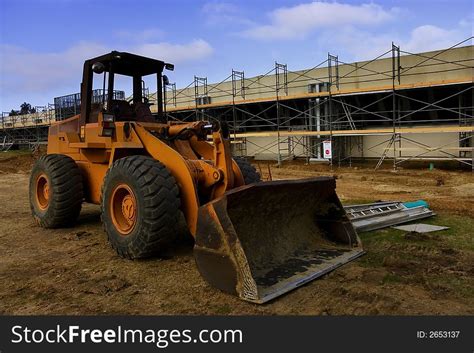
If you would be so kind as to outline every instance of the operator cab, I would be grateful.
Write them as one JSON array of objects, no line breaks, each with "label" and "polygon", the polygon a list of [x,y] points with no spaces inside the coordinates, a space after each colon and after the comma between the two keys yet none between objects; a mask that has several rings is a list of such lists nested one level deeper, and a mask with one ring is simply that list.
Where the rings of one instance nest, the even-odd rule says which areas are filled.
[{"label": "operator cab", "polygon": [[[113,115],[115,121],[127,121],[154,122],[163,120],[163,81],[167,82],[167,77],[162,75],[163,69],[174,70],[174,65],[162,61],[149,58],[124,52],[113,51],[110,53],[88,60],[84,63],[83,78],[81,86],[81,113],[79,126],[89,123],[97,122],[99,112],[109,115]],[[114,86],[116,75],[120,75],[131,77],[133,86],[132,97],[128,100],[117,99],[114,93]],[[149,101],[143,94],[143,78],[146,76],[156,74],[157,90],[156,98],[157,110],[157,114],[152,114]],[[103,81],[102,98],[99,103],[92,103],[93,82],[94,74],[103,74]]]}]

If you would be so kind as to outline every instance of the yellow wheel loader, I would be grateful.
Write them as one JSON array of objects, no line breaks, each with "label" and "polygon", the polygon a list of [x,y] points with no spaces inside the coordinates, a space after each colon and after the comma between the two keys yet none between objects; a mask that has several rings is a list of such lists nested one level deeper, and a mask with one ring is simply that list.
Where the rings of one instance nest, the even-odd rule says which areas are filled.
[{"label": "yellow wheel loader", "polygon": [[[213,286],[250,302],[263,303],[318,277],[363,254],[360,241],[345,213],[335,191],[335,181],[332,177],[262,182],[254,167],[244,160],[232,158],[229,137],[224,124],[199,121],[186,123],[165,121],[162,104],[164,69],[173,69],[173,64],[128,53],[114,52],[88,60],[84,63],[80,114],[53,124],[49,129],[47,154],[40,158],[34,166],[30,177],[30,203],[33,216],[39,225],[46,228],[68,226],[78,218],[83,201],[101,205],[101,217],[109,242],[120,256],[131,259],[148,257],[162,250],[179,235],[179,220],[185,218],[190,234],[194,237],[194,254],[197,266],[203,278]],[[118,100],[114,98],[114,78],[118,75],[130,76],[133,82],[133,97],[130,101]],[[157,75],[157,113],[152,115],[149,102],[142,95],[142,78],[149,75]],[[92,103],[93,77],[103,80],[103,96],[99,103]]]}]

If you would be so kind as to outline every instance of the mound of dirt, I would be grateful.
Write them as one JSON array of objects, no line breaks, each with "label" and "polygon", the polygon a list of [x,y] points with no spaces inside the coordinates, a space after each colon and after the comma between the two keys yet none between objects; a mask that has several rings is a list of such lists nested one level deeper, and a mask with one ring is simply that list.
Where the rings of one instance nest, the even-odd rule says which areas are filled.
[{"label": "mound of dirt", "polygon": [[2,156],[0,153],[0,173],[28,173],[31,169],[35,159],[31,154],[27,153],[23,154],[14,155]]},{"label": "mound of dirt", "polygon": [[411,191],[407,190],[406,186],[391,185],[385,184],[374,185],[373,189],[380,192],[385,193],[391,194],[400,193],[411,193]]},{"label": "mound of dirt", "polygon": [[453,187],[454,190],[457,195],[466,196],[474,196],[474,183],[466,183],[468,184],[464,184],[457,186]]}]

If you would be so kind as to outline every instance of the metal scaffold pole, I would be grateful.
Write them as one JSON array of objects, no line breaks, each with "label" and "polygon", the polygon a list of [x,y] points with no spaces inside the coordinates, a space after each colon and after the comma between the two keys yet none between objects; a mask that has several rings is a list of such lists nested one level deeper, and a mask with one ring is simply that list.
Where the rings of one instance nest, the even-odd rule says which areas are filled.
[{"label": "metal scaffold pole", "polygon": [[[239,94],[245,100],[245,88],[244,83],[245,77],[243,71],[238,71],[232,70],[231,81],[232,79],[232,122],[233,120],[232,126],[234,142],[236,146],[241,141],[237,141],[237,111],[235,101],[236,98]],[[240,87],[238,87],[238,83],[240,80]]]},{"label": "metal scaffold pole", "polygon": [[[328,108],[329,112],[328,116],[330,133],[329,138],[331,149],[330,166],[332,170],[333,166],[333,162],[334,156],[333,158],[335,148],[333,138],[333,108],[332,89],[334,84],[339,91],[339,77],[338,56],[335,56],[328,53],[328,79],[329,83],[328,92]],[[334,64],[334,75],[333,72],[333,62]]]},{"label": "metal scaffold pole", "polygon": [[[207,77],[200,77],[194,76],[195,101],[195,108],[196,120],[201,120],[203,119],[203,115],[202,113],[200,118],[199,113],[199,106],[206,103],[206,99],[208,98],[208,92]],[[200,84],[202,85],[203,89],[203,93],[201,94],[200,95],[199,88]]]},{"label": "metal scaffold pole", "polygon": [[393,134],[392,138],[393,150],[393,170],[395,171],[397,168],[397,139],[402,138],[399,136],[397,136],[396,129],[396,125],[398,118],[398,105],[396,94],[395,86],[395,82],[398,76],[398,84],[400,84],[400,48],[398,47],[392,42],[392,118]]},{"label": "metal scaffold pole", "polygon": [[[283,91],[288,94],[287,64],[281,64],[275,61],[275,77],[276,107],[276,125],[277,133],[277,154],[278,152],[277,161],[278,167],[281,167],[282,163],[281,148],[280,144],[281,142],[280,130],[281,126],[281,110],[280,95],[281,85],[283,86]],[[283,74],[283,83],[281,84],[280,79],[280,74]]]}]

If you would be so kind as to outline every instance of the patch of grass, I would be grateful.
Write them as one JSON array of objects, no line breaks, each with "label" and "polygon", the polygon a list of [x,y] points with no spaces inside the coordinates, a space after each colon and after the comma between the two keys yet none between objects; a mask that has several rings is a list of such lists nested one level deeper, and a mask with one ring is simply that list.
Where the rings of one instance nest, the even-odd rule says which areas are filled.
[{"label": "patch of grass", "polygon": [[[390,271],[382,279],[382,284],[402,284],[421,285],[435,296],[455,296],[459,298],[474,298],[474,277],[452,273],[448,268],[444,271],[444,266],[450,266],[452,261],[456,262],[457,252],[463,262],[457,262],[457,267],[469,271],[469,259],[474,257],[474,239],[473,235],[474,221],[471,217],[441,213],[434,217],[417,221],[415,223],[425,223],[435,225],[441,225],[451,227],[446,230],[430,233],[425,237],[405,238],[406,232],[390,228],[367,232],[363,232],[359,234],[367,254],[358,259],[358,264],[366,268],[373,269],[385,268]],[[435,272],[430,271],[434,268]]]},{"label": "patch of grass", "polygon": [[27,155],[31,155],[31,151],[27,149],[21,149],[19,150],[14,150],[4,151],[0,152],[0,159],[5,159],[18,156]]},{"label": "patch of grass", "polygon": [[431,288],[435,291],[442,292],[449,292],[460,298],[474,298],[474,279],[471,277],[463,277],[452,275],[440,275],[436,276],[430,276],[425,279],[425,283]]},{"label": "patch of grass", "polygon": [[384,284],[397,283],[402,283],[403,281],[402,277],[398,275],[395,274],[387,273],[382,280],[383,285]]},{"label": "patch of grass", "polygon": [[8,161],[14,160],[17,158],[27,158],[32,156],[32,155],[31,151],[27,150],[15,150],[13,151],[0,151],[0,162],[10,163],[12,163]]},{"label": "patch of grass", "polygon": [[459,250],[463,250],[474,251],[474,218],[463,216],[439,213],[437,216],[420,221],[427,224],[438,225],[450,227],[449,229],[437,232],[430,233],[437,236],[450,247]]},{"label": "patch of grass", "polygon": [[389,255],[388,251],[381,249],[371,248],[373,247],[368,246],[363,242],[364,249],[367,251],[366,254],[358,259],[358,263],[363,266],[366,267],[371,267],[373,268],[382,267],[385,257]]},{"label": "patch of grass", "polygon": [[446,226],[450,227],[449,229],[430,233],[430,238],[425,240],[423,239],[408,239],[403,235],[407,232],[390,228],[367,232],[363,232],[359,234],[364,246],[368,248],[384,245],[405,243],[422,245],[426,247],[448,247],[457,250],[463,250],[474,251],[474,239],[473,235],[474,223],[474,219],[470,217],[447,214],[440,214],[436,216],[426,219],[418,220],[411,223],[422,223]]},{"label": "patch of grass", "polygon": [[441,213],[436,216],[428,219],[419,220],[414,222],[451,227],[446,230],[430,233],[425,237],[405,238],[406,232],[390,228],[367,232],[363,232],[359,234],[367,254],[358,260],[358,264],[369,269],[378,269],[383,268],[387,271],[382,280],[382,285],[388,284],[421,286],[430,293],[433,298],[455,298],[472,303],[474,299],[474,277],[470,276],[471,260],[474,256],[474,219],[470,217]]},{"label": "patch of grass", "polygon": [[359,236],[364,243],[371,243],[376,244],[380,242],[397,242],[402,240],[403,231],[398,230],[390,228],[383,228],[385,229],[373,230],[375,231],[359,232]]}]

